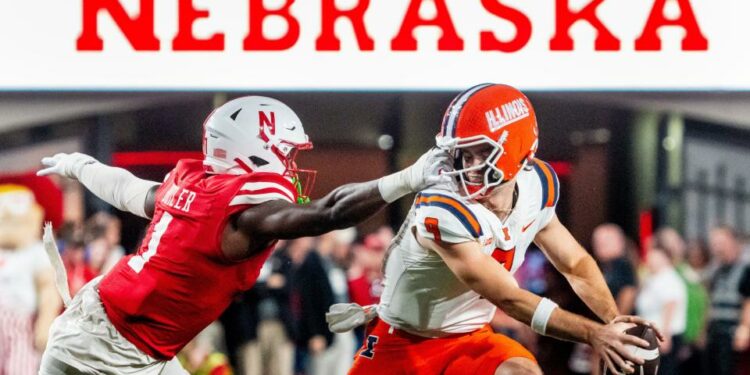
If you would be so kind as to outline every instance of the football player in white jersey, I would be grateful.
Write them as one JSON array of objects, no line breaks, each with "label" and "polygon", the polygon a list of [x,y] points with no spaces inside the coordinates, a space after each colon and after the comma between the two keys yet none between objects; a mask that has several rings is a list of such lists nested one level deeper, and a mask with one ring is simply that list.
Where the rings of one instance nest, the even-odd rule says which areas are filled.
[{"label": "football player in white jersey", "polygon": [[[541,370],[530,352],[508,337],[494,333],[488,325],[497,307],[542,335],[590,344],[612,371],[633,373],[633,363],[642,364],[643,360],[633,354],[627,345],[648,346],[646,341],[622,332],[634,323],[649,324],[636,316],[619,316],[615,302],[596,263],[560,222],[555,213],[559,192],[557,176],[548,164],[535,158],[538,141],[536,118],[530,101],[519,91],[507,85],[486,84],[472,87],[455,98],[446,112],[437,145],[453,155],[456,170],[445,172],[455,176],[456,186],[434,187],[418,193],[415,203],[389,251],[385,266],[385,288],[376,312],[379,317],[370,322],[362,348],[358,351],[350,374],[540,374]],[[563,310],[551,301],[519,288],[512,275],[519,267],[532,240],[540,247],[551,262],[567,279],[575,291],[602,322],[596,322]],[[334,328],[337,319],[334,313],[331,317]]]}]

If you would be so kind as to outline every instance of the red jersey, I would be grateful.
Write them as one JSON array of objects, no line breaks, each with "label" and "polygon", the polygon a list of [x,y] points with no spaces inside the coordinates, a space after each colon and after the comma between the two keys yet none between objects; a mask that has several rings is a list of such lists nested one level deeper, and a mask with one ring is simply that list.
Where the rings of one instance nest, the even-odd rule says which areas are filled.
[{"label": "red jersey", "polygon": [[279,199],[296,202],[296,191],[290,182],[278,174],[266,173],[255,173],[240,175],[206,175],[202,163],[197,160],[181,160],[157,190],[154,216],[137,254],[125,257],[105,276],[99,287],[102,303],[111,322],[122,335],[142,351],[157,359],[170,359],[205,327],[218,318],[236,294],[252,287],[266,258],[270,255],[275,243],[263,251],[243,261],[233,262],[225,258],[221,249],[222,234],[232,215],[260,203]]}]

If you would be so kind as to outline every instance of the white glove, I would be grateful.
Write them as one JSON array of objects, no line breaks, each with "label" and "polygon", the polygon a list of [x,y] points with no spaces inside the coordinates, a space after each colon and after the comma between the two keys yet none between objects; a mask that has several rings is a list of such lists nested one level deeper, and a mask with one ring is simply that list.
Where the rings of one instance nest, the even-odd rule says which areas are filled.
[{"label": "white glove", "polygon": [[378,185],[381,194],[386,202],[390,203],[409,193],[421,191],[427,188],[436,186],[450,190],[455,188],[453,177],[443,173],[453,170],[452,159],[449,153],[438,148],[433,148],[424,154],[412,165],[398,172],[380,179]]},{"label": "white glove", "polygon": [[80,180],[81,172],[84,166],[91,164],[98,163],[98,161],[92,157],[88,155],[76,152],[71,154],[59,153],[51,157],[44,157],[41,161],[42,164],[47,167],[38,171],[37,176],[43,176],[53,174],[57,174],[66,177]]},{"label": "white glove", "polygon": [[408,172],[409,180],[409,187],[412,192],[417,192],[436,185],[451,184],[455,181],[449,176],[443,174],[453,170],[453,159],[449,153],[439,148],[433,148],[424,154],[411,166],[403,170]]},{"label": "white glove", "polygon": [[368,323],[377,316],[377,305],[361,306],[355,303],[339,303],[331,306],[326,314],[326,319],[330,332],[341,333],[347,332],[361,325]]},{"label": "white glove", "polygon": [[53,156],[42,158],[42,164],[48,167],[39,171],[37,175],[42,176],[56,174],[77,180],[96,196],[120,210],[127,211],[145,218],[149,218],[145,211],[145,203],[151,189],[160,184],[156,182],[140,179],[136,177],[126,170],[105,165],[88,155],[79,153],[66,154],[62,153]]}]

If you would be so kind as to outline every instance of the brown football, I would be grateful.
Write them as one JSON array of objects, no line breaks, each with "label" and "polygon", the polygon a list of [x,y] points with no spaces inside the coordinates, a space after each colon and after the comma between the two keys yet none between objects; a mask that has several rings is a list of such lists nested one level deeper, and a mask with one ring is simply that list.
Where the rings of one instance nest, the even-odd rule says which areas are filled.
[{"label": "brown football", "polygon": [[[658,343],[654,330],[647,326],[643,325],[637,325],[626,330],[626,333],[646,340],[649,344],[649,348],[643,348],[631,345],[626,345],[635,355],[644,359],[645,363],[642,365],[636,365],[634,374],[639,375],[656,375],[658,372],[660,357]],[[603,368],[602,374],[607,375],[611,375],[611,373],[602,360],[601,365]]]}]

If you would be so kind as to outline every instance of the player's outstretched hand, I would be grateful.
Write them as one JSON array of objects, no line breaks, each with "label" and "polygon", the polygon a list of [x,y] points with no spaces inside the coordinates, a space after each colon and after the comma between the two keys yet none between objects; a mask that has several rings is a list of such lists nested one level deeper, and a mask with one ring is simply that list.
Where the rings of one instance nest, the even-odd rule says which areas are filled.
[{"label": "player's outstretched hand", "polygon": [[45,157],[40,161],[46,168],[39,170],[36,174],[39,176],[44,176],[52,174],[55,174],[70,178],[77,179],[80,175],[81,170],[85,165],[95,163],[98,161],[90,156],[85,154],[79,153],[65,154],[67,153],[59,153],[51,157]]},{"label": "player's outstretched hand", "polygon": [[610,372],[617,374],[620,373],[633,373],[635,370],[633,363],[640,365],[644,363],[643,359],[633,354],[625,345],[633,345],[646,348],[650,345],[646,340],[624,333],[626,329],[633,325],[633,323],[614,320],[608,324],[602,326],[593,333],[589,343],[593,349],[603,360]]},{"label": "player's outstretched hand", "polygon": [[453,170],[452,159],[449,153],[436,147],[433,147],[419,158],[412,166],[408,167],[409,173],[409,186],[412,192],[417,192],[427,188],[437,186],[444,187],[449,190],[454,190],[454,179],[442,172],[448,172]]}]

